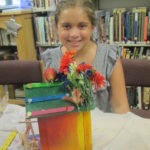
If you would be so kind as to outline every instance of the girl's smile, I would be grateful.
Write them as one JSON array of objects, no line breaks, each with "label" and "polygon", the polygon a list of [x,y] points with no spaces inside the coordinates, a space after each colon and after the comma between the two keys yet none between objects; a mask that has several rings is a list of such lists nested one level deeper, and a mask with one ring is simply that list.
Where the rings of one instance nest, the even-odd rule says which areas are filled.
[{"label": "girl's smile", "polygon": [[67,40],[70,45],[70,46],[75,48],[76,47],[77,48],[80,44],[82,41],[82,40],[77,41],[73,40]]}]

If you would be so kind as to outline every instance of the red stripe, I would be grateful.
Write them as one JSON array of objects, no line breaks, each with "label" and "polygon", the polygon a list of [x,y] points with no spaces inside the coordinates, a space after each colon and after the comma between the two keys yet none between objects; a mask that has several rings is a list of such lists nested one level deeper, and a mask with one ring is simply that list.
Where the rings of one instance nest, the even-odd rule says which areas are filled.
[{"label": "red stripe", "polygon": [[74,106],[66,106],[64,107],[54,108],[46,110],[35,111],[31,113],[31,116],[37,116],[41,115],[50,114],[62,112],[66,112],[73,111],[74,110]]}]

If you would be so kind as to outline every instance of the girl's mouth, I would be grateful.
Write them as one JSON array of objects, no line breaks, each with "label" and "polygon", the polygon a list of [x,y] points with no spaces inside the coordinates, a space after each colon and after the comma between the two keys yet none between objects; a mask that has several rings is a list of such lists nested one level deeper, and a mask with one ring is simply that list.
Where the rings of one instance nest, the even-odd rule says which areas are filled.
[{"label": "girl's mouth", "polygon": [[79,45],[81,41],[68,41],[70,45],[74,46],[78,46]]}]

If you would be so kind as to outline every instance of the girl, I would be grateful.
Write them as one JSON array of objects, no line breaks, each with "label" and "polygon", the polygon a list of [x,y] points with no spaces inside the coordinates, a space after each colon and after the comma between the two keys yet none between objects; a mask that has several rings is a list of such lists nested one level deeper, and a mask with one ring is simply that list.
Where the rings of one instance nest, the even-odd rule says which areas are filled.
[{"label": "girl", "polygon": [[57,8],[56,13],[56,20],[57,28],[59,39],[62,45],[53,49],[48,49],[41,55],[45,65],[45,68],[52,67],[58,70],[59,66],[59,62],[62,55],[67,51],[73,49],[77,51],[76,55],[74,59],[79,65],[83,61],[92,65],[96,68],[97,71],[104,75],[106,79],[106,83],[104,88],[96,92],[93,91],[95,103],[97,107],[101,110],[109,112],[111,111],[117,113],[125,113],[129,111],[129,107],[126,92],[123,71],[122,66],[120,60],[118,56],[118,48],[114,45],[106,45],[95,42],[91,40],[92,33],[96,22],[94,8],[92,2],[89,0],[61,0]]}]

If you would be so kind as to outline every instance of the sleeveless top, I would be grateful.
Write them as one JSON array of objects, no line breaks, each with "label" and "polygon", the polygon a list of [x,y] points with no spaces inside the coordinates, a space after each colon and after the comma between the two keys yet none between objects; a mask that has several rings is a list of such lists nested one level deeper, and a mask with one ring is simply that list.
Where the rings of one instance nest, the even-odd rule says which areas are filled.
[{"label": "sleeveless top", "polygon": [[[111,112],[112,110],[110,99],[110,88],[109,79],[111,75],[117,59],[119,56],[119,47],[115,45],[97,43],[97,50],[95,58],[92,65],[98,71],[105,77],[106,81],[106,82],[105,86],[101,89],[97,91],[94,91],[93,89],[93,94],[95,105],[101,110],[105,112]],[[61,59],[62,53],[60,49],[61,47],[60,45],[59,47],[50,49],[48,49],[41,54],[41,59],[43,60],[44,64],[44,68],[50,67],[54,68],[58,71],[60,59]]]}]

